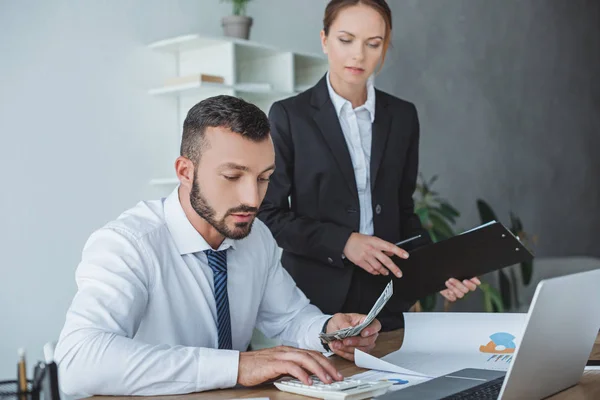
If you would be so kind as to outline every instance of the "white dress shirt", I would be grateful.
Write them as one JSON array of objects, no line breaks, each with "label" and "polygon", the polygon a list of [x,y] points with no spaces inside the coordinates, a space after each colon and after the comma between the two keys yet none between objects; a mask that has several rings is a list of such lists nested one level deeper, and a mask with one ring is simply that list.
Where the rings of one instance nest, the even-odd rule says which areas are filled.
[{"label": "white dress shirt", "polygon": [[375,92],[372,75],[367,82],[367,99],[365,103],[357,108],[353,108],[351,102],[337,94],[331,86],[329,71],[326,78],[330,97],[338,116],[351,158],[358,192],[360,211],[360,222],[359,233],[366,235],[374,235],[373,220],[373,215],[370,182],[370,169],[372,134],[372,124],[375,118]]},{"label": "white dress shirt", "polygon": [[325,351],[317,337],[328,317],[312,305],[281,265],[275,240],[264,223],[256,218],[249,236],[241,240],[225,240],[218,250],[227,249],[228,281],[227,285],[230,309],[233,350],[218,350],[217,315],[213,289],[213,277],[205,253],[194,254],[211,248],[189,221],[181,207],[177,189],[165,199],[140,203],[91,235],[85,246],[76,274],[78,290],[68,311],[55,353],[62,391],[72,395],[104,394],[109,395],[153,395],[185,393],[234,386],[237,381],[239,351],[246,351],[255,326],[270,337],[277,337],[287,344],[302,348]]}]

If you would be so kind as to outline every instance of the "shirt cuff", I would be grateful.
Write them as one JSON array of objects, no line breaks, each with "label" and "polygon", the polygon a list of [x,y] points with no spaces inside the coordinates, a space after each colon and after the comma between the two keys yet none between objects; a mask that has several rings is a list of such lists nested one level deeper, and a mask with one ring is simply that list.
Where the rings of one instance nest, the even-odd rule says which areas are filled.
[{"label": "shirt cuff", "polygon": [[211,389],[231,388],[237,384],[239,361],[239,351],[235,350],[212,349],[208,348],[200,348],[199,358],[200,358],[197,381],[198,391],[210,390]]},{"label": "shirt cuff", "polygon": [[308,331],[309,338],[308,336],[307,341],[306,339],[309,349],[318,351],[322,353],[326,352],[326,351],[318,335],[322,332],[323,325],[333,316],[329,315],[324,315],[316,319],[312,324]]}]

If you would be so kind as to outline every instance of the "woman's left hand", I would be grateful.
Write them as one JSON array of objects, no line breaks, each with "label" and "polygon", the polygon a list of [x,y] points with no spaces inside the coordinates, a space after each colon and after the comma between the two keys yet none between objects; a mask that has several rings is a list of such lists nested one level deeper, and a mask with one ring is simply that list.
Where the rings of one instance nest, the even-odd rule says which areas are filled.
[{"label": "woman's left hand", "polygon": [[440,291],[440,294],[446,299],[451,302],[455,302],[457,299],[461,299],[468,293],[476,290],[481,283],[479,279],[476,277],[469,280],[465,280],[461,282],[454,278],[450,278],[446,283],[447,289]]}]

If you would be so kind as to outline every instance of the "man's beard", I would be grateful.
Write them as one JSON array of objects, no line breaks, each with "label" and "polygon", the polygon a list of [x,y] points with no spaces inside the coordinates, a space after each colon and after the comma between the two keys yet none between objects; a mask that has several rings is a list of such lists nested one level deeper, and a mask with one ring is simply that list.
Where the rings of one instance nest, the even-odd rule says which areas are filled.
[{"label": "man's beard", "polygon": [[235,223],[236,230],[231,230],[226,224],[225,220],[227,216],[236,213],[257,213],[257,208],[244,205],[229,209],[221,219],[217,221],[215,218],[216,213],[214,209],[210,206],[205,198],[201,193],[195,178],[193,184],[190,194],[190,202],[192,207],[197,213],[201,217],[217,230],[220,234],[229,239],[238,240],[245,238],[250,234],[252,225],[254,220],[250,222],[241,222]]}]

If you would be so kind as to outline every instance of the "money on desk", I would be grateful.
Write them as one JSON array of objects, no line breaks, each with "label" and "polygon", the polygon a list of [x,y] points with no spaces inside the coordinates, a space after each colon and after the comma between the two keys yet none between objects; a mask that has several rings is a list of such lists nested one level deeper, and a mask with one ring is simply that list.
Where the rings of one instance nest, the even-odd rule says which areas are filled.
[{"label": "money on desk", "polygon": [[391,280],[386,286],[384,290],[362,323],[354,327],[349,327],[330,333],[322,333],[318,336],[323,343],[330,343],[336,340],[341,340],[348,337],[354,336],[358,336],[364,328],[366,328],[376,317],[391,297],[393,293],[393,283]]}]

